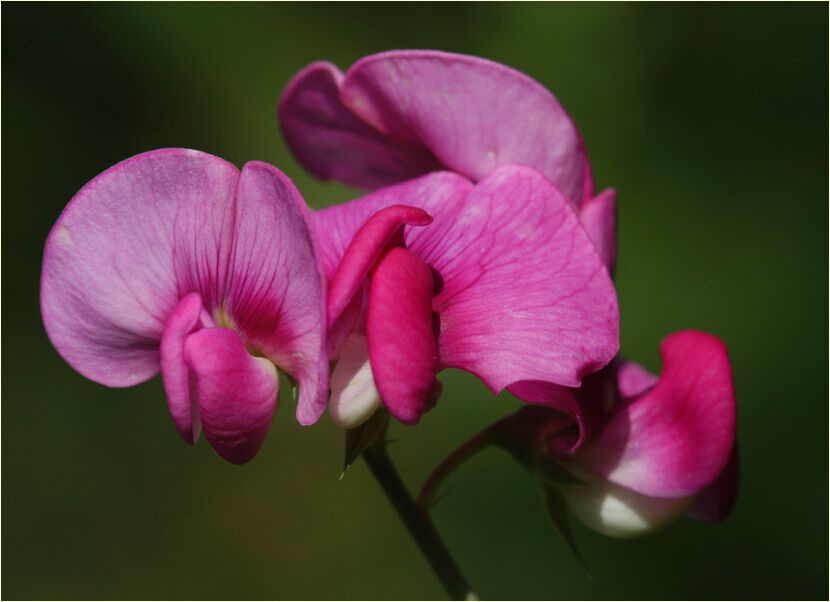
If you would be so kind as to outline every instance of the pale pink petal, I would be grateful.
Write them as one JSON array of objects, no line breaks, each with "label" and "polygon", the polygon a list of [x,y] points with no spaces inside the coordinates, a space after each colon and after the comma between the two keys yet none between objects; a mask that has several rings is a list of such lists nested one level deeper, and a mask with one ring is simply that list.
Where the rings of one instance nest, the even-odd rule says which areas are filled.
[{"label": "pale pink petal", "polygon": [[650,497],[605,481],[583,485],[563,485],[558,487],[569,511],[586,526],[606,536],[630,538],[645,535],[663,526],[682,515],[690,505],[692,498],[666,498]]},{"label": "pale pink petal", "polygon": [[340,100],[340,86],[344,75],[331,63],[320,61],[309,65],[292,78],[281,97],[279,108],[279,118],[286,142],[299,161],[317,177],[328,180],[336,180],[360,188],[373,189],[415,177],[440,168],[439,164],[423,146],[389,138],[362,121]]},{"label": "pale pink petal", "polygon": [[616,257],[616,229],[617,225],[616,202],[616,191],[612,189],[607,189],[599,195],[587,201],[580,207],[579,216],[582,225],[595,245],[596,249],[609,271],[613,274]]},{"label": "pale pink petal", "polygon": [[367,339],[363,334],[352,333],[343,340],[338,360],[331,374],[331,397],[329,407],[329,413],[336,426],[343,430],[353,429],[368,420],[381,405],[380,397],[375,385],[369,357]]},{"label": "pale pink petal", "polygon": [[193,378],[193,393],[196,398],[206,438],[214,449],[223,459],[236,464],[246,463],[257,453],[267,434],[277,401],[278,381],[277,369],[268,359],[251,356],[237,333],[225,328],[205,328],[187,336],[184,347],[184,358]]},{"label": "pale pink petal", "polygon": [[550,178],[568,199],[578,205],[583,195],[585,156],[579,134],[573,122],[554,96],[540,84],[523,73],[491,61],[475,57],[436,51],[407,50],[382,53],[363,58],[348,70],[342,84],[341,98],[357,115],[391,138],[416,141],[425,145],[442,165],[478,182],[498,167],[511,164],[520,164],[532,167]]},{"label": "pale pink petal", "polygon": [[476,374],[495,392],[517,381],[535,380],[576,387],[583,377],[598,370],[611,361],[618,351],[619,317],[614,285],[569,202],[543,175],[524,166],[510,166],[499,169],[479,183],[464,201],[434,212],[433,225],[408,234],[409,247],[438,272],[443,280],[433,306],[440,315],[439,353],[442,367],[460,368]]},{"label": "pale pink petal", "polygon": [[648,371],[638,364],[632,361],[620,358],[616,363],[616,384],[620,397],[624,400],[630,400],[644,393],[651,388],[658,382],[659,378]]},{"label": "pale pink petal", "polygon": [[646,495],[661,497],[683,497],[700,492],[717,478],[727,463],[735,437],[735,400],[731,370],[725,345],[714,336],[698,331],[682,331],[668,336],[661,345],[660,350],[663,361],[663,373],[654,387],[630,403],[620,405],[596,441],[583,448],[576,459],[580,466],[613,482]]},{"label": "pale pink petal", "polygon": [[406,423],[417,423],[423,413],[433,405],[437,398],[436,391],[441,392],[435,380],[437,365],[436,339],[433,330],[432,296],[433,292],[433,279],[429,267],[407,249],[396,247],[388,251],[375,267],[371,278],[367,319],[367,333],[369,354],[376,387],[384,404],[393,416]]},{"label": "pale pink petal", "polygon": [[708,522],[717,522],[725,519],[731,512],[737,500],[740,475],[740,466],[738,444],[736,440],[730,457],[726,465],[716,480],[696,496],[694,503],[687,514],[698,520]]},{"label": "pale pink petal", "polygon": [[234,195],[239,173],[233,165],[208,154],[182,149],[165,149],[139,155],[114,166],[91,181],[74,197],[55,224],[46,243],[41,283],[41,310],[46,330],[54,346],[73,368],[91,380],[110,386],[130,386],[150,378],[159,371],[159,343],[167,318],[183,295],[196,291],[210,310],[216,302],[230,245]]},{"label": "pale pink petal", "polygon": [[312,424],[324,413],[328,391],[328,364],[325,352],[325,285],[308,219],[308,211],[299,193],[287,177],[272,166],[257,161],[244,166],[237,191],[236,216],[233,226],[234,240],[229,265],[223,319],[241,334],[248,348],[267,357],[299,382],[300,392],[296,414],[300,424]]},{"label": "pale pink petal", "polygon": [[581,201],[582,202],[576,203],[578,207],[587,202],[594,197],[595,191],[595,185],[592,168],[589,160],[585,142],[582,136],[580,134],[580,148],[583,159],[583,187]]},{"label": "pale pink petal", "polygon": [[[316,111],[282,110],[283,122],[288,118],[293,139],[301,139],[306,132],[320,151],[310,153],[304,149],[298,156],[304,165],[316,173],[331,174],[339,162],[348,165],[349,182],[360,183],[359,173],[354,169],[353,148],[357,159],[374,168],[394,160],[382,156],[387,150],[379,144],[373,156],[367,134],[342,116],[342,107],[348,107],[361,121],[370,125],[392,146],[406,152],[410,160],[389,174],[411,173],[411,168],[423,164],[424,170],[433,169],[424,157],[433,157],[444,167],[478,181],[499,167],[508,164],[525,164],[547,175],[573,203],[579,204],[586,189],[585,153],[576,127],[554,96],[536,81],[514,69],[480,58],[437,51],[405,50],[387,52],[365,57],[350,68],[342,80],[331,66],[309,68],[289,92],[289,105],[316,105]],[[313,89],[322,100],[300,103],[294,99],[301,88]],[[358,128],[362,137],[356,142],[343,134]],[[332,101],[333,88],[340,84],[340,103]],[[377,179],[377,174],[370,171],[363,177],[367,183]],[[327,81],[320,73],[324,68],[330,71]]]},{"label": "pale pink petal", "polygon": [[198,438],[200,426],[198,408],[191,396],[189,374],[184,359],[184,343],[189,334],[205,326],[200,319],[203,309],[200,296],[196,293],[191,293],[183,298],[168,317],[161,337],[160,354],[162,378],[171,416],[179,433],[188,444],[194,444]]}]

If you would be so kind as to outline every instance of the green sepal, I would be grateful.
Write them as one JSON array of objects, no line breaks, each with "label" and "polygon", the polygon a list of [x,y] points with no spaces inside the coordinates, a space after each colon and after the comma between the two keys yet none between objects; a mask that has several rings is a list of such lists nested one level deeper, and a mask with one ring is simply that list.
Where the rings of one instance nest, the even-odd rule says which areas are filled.
[{"label": "green sepal", "polygon": [[570,524],[567,508],[563,498],[557,489],[543,479],[537,478],[537,482],[546,512],[554,529],[581,566],[589,579],[593,580],[593,576],[577,546]]},{"label": "green sepal", "polygon": [[365,422],[353,429],[346,431],[345,436],[345,452],[341,479],[349,467],[361,454],[367,447],[373,443],[378,436],[385,436],[386,426],[389,420],[389,412],[385,407],[381,407]]}]

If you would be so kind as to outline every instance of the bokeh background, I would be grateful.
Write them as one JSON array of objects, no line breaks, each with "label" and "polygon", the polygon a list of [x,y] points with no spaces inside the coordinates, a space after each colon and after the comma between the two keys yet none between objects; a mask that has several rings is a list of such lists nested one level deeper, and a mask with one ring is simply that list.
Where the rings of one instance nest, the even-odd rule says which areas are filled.
[{"label": "bokeh background", "polygon": [[[828,8],[826,4],[389,4],[4,4],[2,8],[2,344],[2,594],[4,598],[116,599],[235,598],[434,599],[444,593],[362,463],[339,480],[343,438],[326,416],[315,428],[298,427],[289,402],[280,409],[262,453],[242,468],[221,462],[204,442],[191,449],[176,436],[158,379],[128,390],[108,390],[75,374],[51,348],[38,314],[38,282],[44,238],[66,202],[90,178],[124,158],[153,148],[179,146],[206,150],[241,165],[248,159],[268,160],[288,173],[314,207],[348,199],[353,190],[312,180],[284,147],[274,114],[279,93],[292,74],[312,60],[326,58],[346,67],[363,55],[391,48],[435,48],[484,56],[525,71],[553,91],[572,114],[585,136],[599,186],[614,185],[620,192],[619,286],[623,353],[659,371],[658,343],[670,331],[693,327],[719,334],[730,346],[738,395],[744,483],[735,513],[726,523],[711,527],[685,519],[652,537],[631,541],[609,540],[577,526],[575,533],[596,578],[589,581],[550,529],[530,477],[500,451],[486,451],[453,478],[454,488],[433,513],[440,531],[481,597],[493,599],[678,598],[826,598],[828,593],[828,238]],[[495,399],[469,375],[445,372],[445,397],[417,428],[394,427],[392,453],[412,489],[453,445],[518,405],[507,394]]]}]

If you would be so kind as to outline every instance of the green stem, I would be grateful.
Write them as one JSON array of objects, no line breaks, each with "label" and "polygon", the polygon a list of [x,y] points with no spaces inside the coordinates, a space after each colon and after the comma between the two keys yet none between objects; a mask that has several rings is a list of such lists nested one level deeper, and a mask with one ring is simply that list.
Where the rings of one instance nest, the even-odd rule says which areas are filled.
[{"label": "green stem", "polygon": [[477,600],[441,538],[427,513],[419,508],[402,481],[387,452],[386,445],[385,428],[374,442],[363,451],[363,456],[372,473],[432,568],[451,600]]},{"label": "green stem", "polygon": [[451,473],[463,462],[483,449],[497,442],[502,424],[502,420],[486,428],[467,441],[445,458],[429,475],[423,485],[417,499],[417,504],[423,511],[427,512],[438,488]]}]

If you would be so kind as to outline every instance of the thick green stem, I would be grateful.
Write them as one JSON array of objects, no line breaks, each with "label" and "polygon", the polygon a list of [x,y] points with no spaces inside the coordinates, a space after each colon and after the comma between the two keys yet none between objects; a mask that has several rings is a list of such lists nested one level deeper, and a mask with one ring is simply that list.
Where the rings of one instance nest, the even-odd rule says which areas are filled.
[{"label": "thick green stem", "polygon": [[381,432],[377,440],[363,451],[363,456],[372,473],[432,568],[449,596],[453,600],[477,600],[441,538],[428,515],[418,507],[396,470],[386,450],[385,432]]}]

